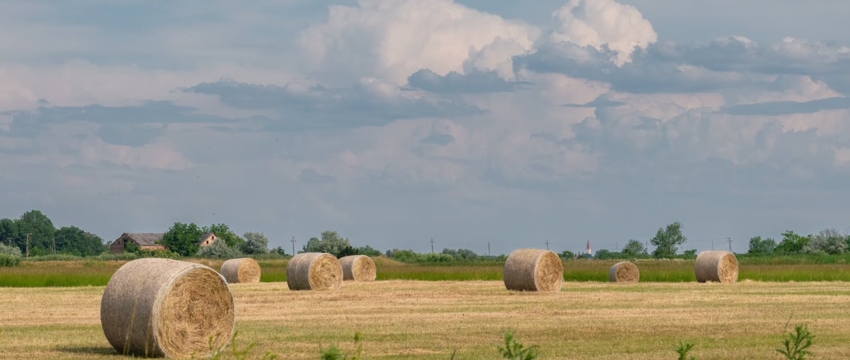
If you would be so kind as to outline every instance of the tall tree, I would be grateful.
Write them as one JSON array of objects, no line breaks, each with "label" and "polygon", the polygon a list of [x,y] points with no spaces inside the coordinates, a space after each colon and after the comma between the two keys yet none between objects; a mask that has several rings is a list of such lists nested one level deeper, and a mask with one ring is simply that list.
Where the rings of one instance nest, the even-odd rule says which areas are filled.
[{"label": "tall tree", "polygon": [[685,243],[687,239],[682,233],[682,226],[679,221],[666,225],[666,228],[659,228],[654,238],[651,239],[651,244],[657,247],[653,252],[653,256],[657,258],[668,258],[675,257],[678,250],[677,246]]},{"label": "tall tree", "polygon": [[20,248],[19,243],[20,235],[19,226],[17,220],[5,218],[0,220],[0,243],[5,245],[12,246]]},{"label": "tall tree", "polygon": [[789,230],[781,234],[783,237],[783,239],[775,249],[775,252],[783,254],[794,254],[802,252],[804,247],[809,241],[809,237],[797,234],[793,231]]},{"label": "tall tree", "polygon": [[245,254],[265,254],[269,252],[268,247],[268,239],[263,233],[259,232],[247,232],[242,235],[245,240],[238,248]]},{"label": "tall tree", "polygon": [[627,243],[622,249],[622,254],[629,257],[642,256],[648,255],[645,247],[643,243],[637,240],[631,239]]},{"label": "tall tree", "polygon": [[171,228],[164,234],[161,243],[169,250],[182,256],[190,256],[195,255],[198,251],[199,247],[198,243],[201,236],[206,232],[194,223],[184,224],[186,223],[175,222]]},{"label": "tall tree", "polygon": [[103,242],[101,238],[96,235],[86,232],[76,227],[72,226],[70,227],[62,227],[55,232],[56,252],[71,254],[79,256],[92,256],[97,255],[106,250],[106,246]]},{"label": "tall tree", "polygon": [[25,243],[24,250],[26,256],[27,247],[30,255],[43,255],[52,251],[53,238],[55,230],[54,226],[51,220],[39,210],[32,210],[23,214],[20,218],[18,222],[20,233],[26,243],[26,234],[29,234],[29,239],[28,246]]},{"label": "tall tree", "polygon": [[339,257],[356,254],[356,250],[350,244],[348,239],[342,237],[335,231],[325,231],[321,233],[321,239],[313,237],[303,246],[303,252],[323,252],[332,254],[335,256]]}]

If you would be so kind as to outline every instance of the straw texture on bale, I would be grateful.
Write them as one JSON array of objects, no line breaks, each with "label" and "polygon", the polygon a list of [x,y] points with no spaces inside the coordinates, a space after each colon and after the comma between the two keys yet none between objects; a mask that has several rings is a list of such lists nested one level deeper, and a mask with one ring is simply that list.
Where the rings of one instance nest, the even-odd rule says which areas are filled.
[{"label": "straw texture on bale", "polygon": [[260,267],[257,261],[251,258],[240,258],[238,259],[231,259],[226,261],[222,264],[220,273],[225,278],[228,283],[256,283],[260,281],[261,273]]},{"label": "straw texture on bale", "polygon": [[508,290],[525,291],[560,291],[563,281],[563,265],[560,258],[553,251],[538,249],[517,249],[510,253],[505,263],[503,274],[504,284]]},{"label": "straw texture on bale", "polygon": [[609,271],[609,280],[612,282],[639,282],[640,273],[638,267],[634,263],[625,261],[614,264]]},{"label": "straw texture on bale", "polygon": [[343,271],[339,260],[331,254],[325,253],[301,253],[290,259],[286,271],[287,283],[290,290],[338,290],[341,286],[343,279]]},{"label": "straw texture on bale", "polygon": [[738,277],[738,263],[736,257],[732,252],[724,251],[703,251],[697,257],[695,264],[695,274],[697,281],[702,283],[707,281],[725,283],[733,283],[737,281]]},{"label": "straw texture on bale", "polygon": [[107,340],[119,353],[147,357],[164,357],[174,358],[205,357],[227,345],[233,335],[235,322],[235,312],[233,296],[224,278],[214,270],[204,265],[168,259],[147,258],[129,261],[115,272],[106,286],[101,303],[101,324]]},{"label": "straw texture on bale", "polygon": [[376,266],[374,262],[370,257],[363,255],[353,255],[349,256],[346,256],[339,259],[343,270],[343,280],[352,281],[374,281],[376,278]]}]

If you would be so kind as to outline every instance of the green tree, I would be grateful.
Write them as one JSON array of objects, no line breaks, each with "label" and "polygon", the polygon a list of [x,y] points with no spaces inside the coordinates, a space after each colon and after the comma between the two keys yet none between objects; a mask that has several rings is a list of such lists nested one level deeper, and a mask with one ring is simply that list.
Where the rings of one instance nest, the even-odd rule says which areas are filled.
[{"label": "green tree", "polygon": [[[55,230],[54,226],[51,220],[39,210],[32,210],[23,214],[20,218],[17,223],[25,244],[23,248],[26,256],[26,250],[29,250],[30,255],[41,255],[49,253],[52,249],[53,238]],[[26,234],[29,234],[29,243],[27,248],[26,241]]]},{"label": "green tree", "polygon": [[792,254],[801,253],[804,247],[809,241],[809,237],[797,234],[793,231],[789,230],[781,234],[783,236],[783,240],[779,244],[774,250],[775,252],[783,254]]},{"label": "green tree", "polygon": [[319,252],[330,253],[337,257],[356,254],[356,250],[351,246],[348,239],[342,237],[335,231],[325,231],[321,233],[321,239],[313,237],[309,239],[307,243],[303,247],[303,252]]},{"label": "green tree", "polygon": [[101,238],[96,235],[86,232],[76,227],[73,226],[69,227],[62,227],[55,232],[56,253],[65,253],[80,256],[91,256],[98,255],[107,249],[103,242]]},{"label": "green tree", "polygon": [[451,249],[445,248],[441,253],[444,254],[451,255],[454,259],[461,260],[474,260],[480,256],[472,250],[468,249]]},{"label": "green tree", "polygon": [[259,232],[247,232],[243,234],[244,242],[237,247],[245,254],[265,254],[269,252],[268,247],[268,239],[263,233]]},{"label": "green tree", "polygon": [[10,246],[19,247],[17,248],[22,249],[21,247],[19,226],[17,220],[5,218],[0,220],[0,243]]},{"label": "green tree", "polygon": [[169,250],[182,256],[190,256],[195,255],[198,251],[199,247],[198,243],[201,237],[206,231],[193,223],[185,224],[186,223],[175,222],[171,228],[164,234],[161,243]]},{"label": "green tree", "polygon": [[225,259],[229,259],[241,257],[243,256],[242,252],[235,248],[228,245],[225,241],[214,241],[211,245],[202,247],[197,251],[196,256],[202,258]]},{"label": "green tree", "polygon": [[372,256],[378,256],[382,254],[380,251],[375,249],[368,245],[355,249],[357,250],[357,254],[361,255]]},{"label": "green tree", "polygon": [[203,228],[203,232],[210,232],[214,234],[219,238],[225,240],[225,241],[229,247],[235,247],[241,244],[245,241],[228,228],[227,224],[213,224],[209,226]]},{"label": "green tree", "polygon": [[565,259],[573,259],[575,256],[576,255],[572,252],[568,250],[563,250],[559,255],[560,258]]},{"label": "green tree", "polygon": [[678,250],[677,246],[685,243],[687,239],[682,233],[682,225],[679,221],[666,225],[666,228],[659,228],[655,236],[650,241],[656,248],[653,252],[653,256],[657,258],[671,258],[676,256]]},{"label": "green tree", "polygon": [[763,239],[759,236],[755,236],[749,240],[749,248],[748,253],[755,255],[767,255],[772,253],[777,246],[777,244],[775,240],[771,238],[767,238]]},{"label": "green tree", "polygon": [[627,242],[627,243],[622,249],[622,254],[628,257],[633,257],[644,256],[648,255],[647,250],[642,242],[632,239]]}]

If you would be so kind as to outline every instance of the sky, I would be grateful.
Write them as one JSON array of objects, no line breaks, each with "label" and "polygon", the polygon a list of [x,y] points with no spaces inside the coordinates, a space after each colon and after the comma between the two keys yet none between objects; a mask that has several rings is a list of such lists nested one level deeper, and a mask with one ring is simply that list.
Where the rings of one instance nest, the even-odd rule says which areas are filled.
[{"label": "sky", "polygon": [[0,217],[16,218],[30,209],[42,210],[58,226],[77,226],[110,241],[127,232],[165,232],[174,222],[225,223],[238,233],[257,230],[269,236],[271,246],[297,247],[326,230],[337,231],[355,246],[423,251],[463,248],[495,255],[526,247],[576,251],[620,248],[630,239],[648,242],[659,228],[678,220],[688,240],[679,250],[729,249],[745,253],[751,236],[780,238],[787,229],[808,235],[829,227],[850,232],[850,98],[850,5],[841,0],[771,1],[541,0],[518,2],[481,0],[299,0],[236,2],[215,0],[170,2],[83,0],[66,1],[0,0],[0,201]]}]

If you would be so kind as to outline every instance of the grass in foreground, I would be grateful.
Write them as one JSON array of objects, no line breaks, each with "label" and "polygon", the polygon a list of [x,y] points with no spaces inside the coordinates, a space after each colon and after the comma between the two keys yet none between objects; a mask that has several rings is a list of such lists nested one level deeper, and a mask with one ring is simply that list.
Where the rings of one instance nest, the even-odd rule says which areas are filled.
[{"label": "grass in foreground", "polygon": [[[361,333],[362,359],[450,359],[498,359],[505,332],[513,329],[522,343],[536,345],[537,359],[627,359],[650,360],[675,359],[674,345],[682,341],[694,344],[688,355],[698,359],[776,359],[790,315],[795,323],[807,323],[811,333],[817,334],[817,345],[811,349],[817,360],[850,358],[845,339],[850,338],[846,300],[850,294],[850,284],[841,282],[801,283],[769,283],[748,281],[730,285],[687,283],[618,284],[587,282],[569,282],[560,293],[518,293],[505,290],[501,281],[428,282],[424,281],[379,281],[372,283],[347,283],[337,292],[290,291],[283,283],[235,284],[232,288],[236,303],[240,350],[255,342],[251,355],[275,354],[282,359],[313,359],[334,343],[341,354],[356,354],[356,345],[351,342],[351,334]],[[99,305],[103,287],[7,289],[1,292],[0,333],[0,358],[118,359],[103,335],[99,321]]]}]

